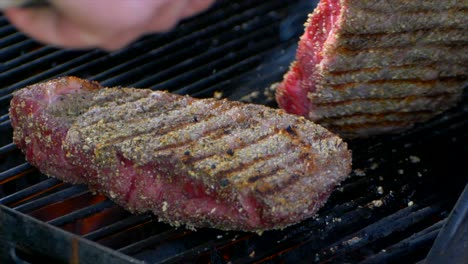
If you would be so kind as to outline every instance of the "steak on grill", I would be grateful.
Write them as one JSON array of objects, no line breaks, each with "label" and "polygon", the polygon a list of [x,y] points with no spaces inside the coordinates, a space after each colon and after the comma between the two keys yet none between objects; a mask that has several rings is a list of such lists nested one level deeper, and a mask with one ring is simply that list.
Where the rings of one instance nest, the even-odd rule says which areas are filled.
[{"label": "steak on grill", "polygon": [[309,18],[305,26],[305,32],[300,39],[295,61],[277,88],[276,98],[279,106],[288,112],[304,116],[346,137],[364,136],[386,132],[396,132],[410,127],[417,122],[422,122],[451,107],[460,99],[463,88],[467,85],[468,67],[468,1],[429,1],[417,0],[413,1],[349,0],[322,0]]},{"label": "steak on grill", "polygon": [[351,165],[351,156],[345,142],[324,128],[301,117],[263,106],[211,99],[199,99],[146,89],[118,88],[103,88],[97,83],[70,77],[66,77],[27,87],[16,92],[11,102],[10,112],[14,133],[14,141],[24,152],[28,161],[45,174],[73,183],[87,183],[91,189],[101,192],[130,211],[138,213],[152,211],[163,221],[176,225],[184,224],[190,227],[214,227],[227,230],[239,230],[258,231],[282,228],[312,216],[325,201],[334,187],[348,175]]}]

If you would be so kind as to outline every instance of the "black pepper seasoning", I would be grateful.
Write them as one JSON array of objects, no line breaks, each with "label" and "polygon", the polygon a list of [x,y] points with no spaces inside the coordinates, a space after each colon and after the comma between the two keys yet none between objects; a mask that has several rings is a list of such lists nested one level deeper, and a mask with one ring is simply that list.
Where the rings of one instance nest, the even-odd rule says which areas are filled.
[{"label": "black pepper seasoning", "polygon": [[220,183],[221,187],[225,187],[229,185],[229,180],[225,178],[221,179]]},{"label": "black pepper seasoning", "polygon": [[290,125],[288,125],[286,129],[287,132],[292,135],[296,135],[296,133],[292,126]]}]

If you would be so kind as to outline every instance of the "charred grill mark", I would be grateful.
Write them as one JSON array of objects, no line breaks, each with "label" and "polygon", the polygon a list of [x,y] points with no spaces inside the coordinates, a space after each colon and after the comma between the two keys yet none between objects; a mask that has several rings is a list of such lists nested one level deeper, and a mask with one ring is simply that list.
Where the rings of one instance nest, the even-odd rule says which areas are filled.
[{"label": "charred grill mark", "polygon": [[380,113],[355,113],[348,115],[337,116],[325,118],[322,118],[317,120],[318,122],[325,121],[329,121],[333,122],[334,121],[338,121],[344,119],[349,119],[358,117],[379,118],[384,118],[389,115],[394,115],[404,117],[404,116],[423,115],[429,115],[433,114],[433,111],[425,110],[427,111],[421,110],[423,111],[402,112],[392,111]]},{"label": "charred grill mark", "polygon": [[440,82],[455,83],[455,84],[460,83],[460,81],[464,79],[461,76],[457,77],[439,77],[436,79],[429,80],[413,79],[399,79],[377,80],[357,82],[353,82],[342,84],[334,84],[326,85],[335,90],[342,90],[351,89],[358,85],[374,84],[381,85],[388,84],[388,83],[392,84],[409,85],[427,86],[428,88],[433,87],[436,83]]},{"label": "charred grill mark", "polygon": [[128,93],[118,88],[115,88],[121,93],[121,97],[125,98],[123,99],[125,100],[115,100],[116,94],[112,93],[110,93],[106,94],[106,97],[102,98],[97,98],[96,100],[92,100],[94,104],[91,106],[100,106],[104,103],[114,103],[117,104],[112,107],[127,105],[138,101],[147,99],[148,94],[144,93],[141,93],[137,95],[139,96],[135,96],[135,94],[131,94],[131,97],[127,97],[124,95],[128,94]]},{"label": "charred grill mark", "polygon": [[[215,140],[223,136],[224,136],[224,129],[227,127],[231,127],[228,125],[223,126],[217,127],[212,130],[206,131],[202,137],[203,138],[209,137],[211,140]],[[154,150],[155,152],[158,151],[165,151],[173,149],[181,148],[182,147],[186,147],[194,143],[196,141],[194,140],[190,140],[188,141],[180,141],[176,143],[163,146]],[[191,154],[190,151],[186,151],[183,154],[187,156]],[[197,139],[195,140],[201,140],[199,139],[201,138]],[[187,153],[188,152],[188,154],[184,154]],[[193,159],[190,160],[193,161]]]},{"label": "charred grill mark", "polygon": [[[262,136],[258,138],[256,138],[254,142],[244,142],[234,149],[237,151],[249,146],[253,143],[257,144],[271,137],[276,135],[276,133],[271,133]],[[203,156],[198,157],[191,160],[193,162],[200,162],[211,157],[221,154],[219,153],[210,153],[210,154]],[[222,138],[229,135],[224,134],[219,137]],[[226,152],[227,155],[231,156],[233,155],[231,155]],[[234,155],[234,150],[232,150],[233,152]]]},{"label": "charred grill mark", "polygon": [[[130,133],[130,135],[123,136],[111,138],[107,140],[101,138],[102,142],[101,145],[112,145],[120,143],[127,140],[130,140],[148,135],[157,136],[166,134],[170,132],[175,133],[196,124],[188,122],[185,120],[179,120],[179,122],[169,122],[175,120],[168,119],[170,120],[165,119],[162,127],[156,130],[155,130],[153,126],[146,126],[148,130],[137,133]],[[207,115],[203,117],[205,118],[205,122],[209,122],[210,119],[214,119],[218,116],[207,111],[202,113]],[[212,109],[222,108],[226,108],[226,105],[219,104],[215,103]],[[128,120],[120,120],[120,122],[114,122],[113,125],[118,125],[123,122]],[[149,119],[141,119],[141,123],[147,123]],[[169,116],[168,113],[159,113],[159,116],[164,115]],[[179,109],[175,109],[170,112],[183,110],[185,110],[181,108]],[[173,115],[172,118],[177,118],[177,115]],[[105,124],[110,126],[110,123]],[[157,118],[156,116],[152,118]],[[158,123],[161,124],[161,122]]]},{"label": "charred grill mark", "polygon": [[264,182],[261,184],[257,185],[257,186],[256,190],[259,192],[264,195],[273,195],[279,193],[283,190],[294,184],[299,180],[300,176],[297,174],[289,174],[289,177],[287,178],[279,184],[275,184],[275,183],[272,184]]},{"label": "charred grill mark", "polygon": [[[151,113],[153,113],[157,115],[151,117],[156,117],[161,115],[165,113],[157,112],[151,112],[154,110],[161,107],[163,105],[167,108],[173,110],[173,111],[177,111],[180,107],[179,103],[183,102],[184,98],[183,96],[175,98],[175,97],[172,98],[177,99],[170,102],[158,102],[154,104],[144,112],[138,114]],[[145,101],[149,98],[143,98],[131,102],[127,102],[123,104],[118,106],[119,107],[130,109],[133,107],[129,105],[131,104],[141,100]],[[106,122],[106,124],[110,125],[118,123],[121,123],[123,120],[120,118],[116,119],[114,119]],[[87,126],[93,126],[99,123],[102,119],[103,118],[99,118],[93,122],[87,123]],[[106,113],[105,109],[109,107],[99,107],[102,109],[98,112],[101,112]],[[133,115],[131,116],[126,118],[125,121],[132,121],[132,117],[136,117]],[[142,120],[141,118],[139,119],[133,120],[133,123],[137,123],[137,122]],[[179,108],[172,109],[170,108],[175,108],[173,107],[177,107]],[[112,107],[110,108],[114,109],[117,107]],[[102,116],[102,114],[98,115]],[[105,115],[104,113],[104,117],[106,117]]]},{"label": "charred grill mark", "polygon": [[402,32],[383,34],[365,34],[361,35],[353,34],[342,34],[342,41],[338,43],[337,50],[363,51],[365,50],[381,48],[406,48],[416,44],[433,45],[439,45],[462,46],[468,44],[468,38],[463,36],[467,33],[462,29],[454,29],[450,31],[451,32],[438,30],[418,30],[410,33]]},{"label": "charred grill mark", "polygon": [[[370,52],[386,54],[392,51],[392,50],[397,51],[403,49],[401,48],[406,48],[407,50],[418,49],[424,50],[426,48],[431,48],[446,49],[448,53],[456,49],[460,49],[459,45],[455,45],[452,41],[449,43],[418,43],[417,47],[414,46],[414,43],[410,43],[407,45],[401,46],[393,45],[388,47],[386,46],[380,47],[382,46],[370,47],[363,47],[359,49],[350,49],[344,46],[337,47],[335,51],[341,54],[348,56],[354,56],[360,53],[366,52]],[[462,47],[463,47],[465,43],[461,43]]]},{"label": "charred grill mark", "polygon": [[[419,8],[411,9],[399,8],[394,12],[398,12],[402,14],[406,14],[418,16],[418,15],[423,16],[427,15],[430,16],[437,15],[441,12],[460,12],[464,13],[468,11],[468,8],[465,6],[455,6],[443,8],[443,9],[439,7],[435,8],[432,8],[420,6]],[[366,7],[364,6],[359,8],[367,12],[372,12],[378,14],[388,14],[389,10],[385,9],[385,10],[378,8]]]},{"label": "charred grill mark", "polygon": [[258,182],[257,181],[271,176],[278,172],[281,169],[278,167],[274,167],[274,169],[272,171],[260,173],[255,175],[256,176],[249,177],[247,180],[247,182],[252,183]]},{"label": "charred grill mark", "polygon": [[336,125],[332,124],[328,126],[331,128],[336,129],[340,131],[348,131],[353,132],[361,128],[370,129],[373,127],[378,127],[376,128],[385,127],[393,127],[397,128],[402,127],[406,127],[411,124],[415,122],[412,121],[385,121],[381,122],[367,122],[354,124]]},{"label": "charred grill mark", "polygon": [[425,96],[420,96],[414,95],[402,97],[382,98],[358,98],[354,99],[335,102],[324,103],[320,103],[314,104],[318,107],[334,107],[340,105],[344,105],[351,104],[357,102],[365,102],[363,101],[372,102],[376,102],[395,101],[399,101],[404,100],[409,102],[418,99],[433,99],[443,97],[448,97],[446,98],[452,97],[455,93],[441,92],[443,93],[439,93]]},{"label": "charred grill mark", "polygon": [[372,38],[372,39],[376,38],[380,38],[388,36],[397,36],[405,34],[412,33],[420,32],[429,34],[435,31],[445,33],[451,31],[457,31],[455,32],[462,31],[462,32],[466,29],[453,26],[450,26],[446,27],[441,27],[436,29],[432,28],[426,29],[421,29],[404,31],[394,32],[370,33],[350,33],[344,32],[340,35],[344,38],[351,38],[357,36],[361,37],[364,39]]},{"label": "charred grill mark", "polygon": [[[256,158],[249,162],[238,164],[240,165],[236,167],[232,167],[226,170],[220,171],[215,174],[215,178],[220,176],[226,178],[231,178],[233,174],[238,173],[249,168],[250,167],[263,161],[265,161],[279,157],[282,153],[275,153],[275,154],[259,157]],[[277,172],[277,168],[271,172],[267,172],[267,174],[270,174],[270,177],[276,170]],[[267,176],[266,174],[265,177]]]},{"label": "charred grill mark", "polygon": [[347,85],[352,86],[361,83],[367,83],[375,81],[380,81],[393,80],[398,81],[413,80],[428,81],[438,79],[442,81],[448,81],[452,80],[454,84],[456,80],[462,82],[468,80],[468,66],[455,63],[449,64],[422,63],[417,65],[390,66],[386,68],[379,67],[369,68],[365,68],[357,70],[352,70],[340,72],[332,72],[326,71],[324,74],[324,78],[317,84],[326,87],[331,87],[331,89],[338,90],[334,87],[340,88]]},{"label": "charred grill mark", "polygon": [[[416,67],[421,66],[421,64],[416,64],[412,63],[414,64],[396,65],[392,65],[384,68],[382,67],[373,67],[365,68],[353,69],[338,71],[328,71],[326,75],[337,76],[349,74],[366,73],[374,73],[379,71],[383,69],[395,70],[402,69],[407,69],[409,70]],[[436,65],[433,63],[431,63],[425,66],[430,67],[433,69],[432,67]]]}]

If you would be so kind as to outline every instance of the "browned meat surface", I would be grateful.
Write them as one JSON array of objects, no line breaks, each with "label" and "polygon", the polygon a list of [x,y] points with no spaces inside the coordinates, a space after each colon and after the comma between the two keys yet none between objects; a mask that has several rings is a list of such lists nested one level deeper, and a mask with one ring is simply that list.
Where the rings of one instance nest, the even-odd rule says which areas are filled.
[{"label": "browned meat surface", "polygon": [[279,105],[288,112],[304,116],[325,126],[345,137],[365,136],[387,132],[394,132],[409,128],[417,122],[423,122],[453,106],[461,97],[462,90],[468,83],[468,1],[430,1],[332,0],[322,0],[307,22],[304,35],[300,39],[295,61],[279,86],[276,95]]},{"label": "browned meat surface", "polygon": [[99,84],[72,77],[66,77],[27,87],[15,93],[11,105],[10,111],[14,133],[14,141],[25,153],[28,161],[45,174],[73,183],[85,183],[130,211],[136,213],[152,211],[163,221],[176,225],[184,224],[190,227],[213,227],[229,230],[260,231],[270,229],[282,228],[312,216],[325,202],[333,187],[345,178],[350,171],[351,157],[346,145],[342,140],[325,129],[303,118],[259,105],[251,105],[223,100],[199,99],[144,89],[118,88],[103,88]]}]

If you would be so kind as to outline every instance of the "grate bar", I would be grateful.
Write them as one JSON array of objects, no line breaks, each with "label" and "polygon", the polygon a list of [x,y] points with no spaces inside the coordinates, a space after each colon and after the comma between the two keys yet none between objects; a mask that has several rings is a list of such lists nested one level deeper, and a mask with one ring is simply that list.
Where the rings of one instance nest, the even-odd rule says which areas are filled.
[{"label": "grate bar", "polygon": [[[107,80],[104,80],[107,79],[116,72],[128,68],[133,65],[138,65],[148,58],[148,55],[157,58],[161,55],[175,49],[184,49],[188,43],[196,43],[197,40],[207,36],[212,36],[217,32],[224,33],[224,30],[228,29],[250,17],[255,17],[259,11],[263,12],[272,8],[276,8],[270,2],[254,7],[254,10],[250,9],[246,10],[227,19],[223,19],[222,22],[216,23],[209,25],[201,30],[191,32],[174,41],[169,44],[164,45],[145,54],[128,61],[125,63],[109,69],[99,74],[92,77],[93,80],[101,80],[104,86],[116,85],[117,84]],[[146,85],[143,86],[137,85],[137,87],[146,87]]]},{"label": "grate bar", "polygon": [[[255,55],[217,72],[216,74],[202,79],[196,82],[174,91],[175,93],[184,94],[192,93],[195,91],[199,91],[204,88],[212,85],[216,82],[221,81],[219,80],[228,76],[234,76],[239,73],[242,69],[255,67],[256,63],[262,60],[264,55],[271,51],[265,41],[257,46],[258,50],[257,50]],[[176,80],[171,80],[152,87],[152,89],[164,89],[168,86],[172,86],[176,85]]]},{"label": "grate bar", "polygon": [[8,113],[1,116],[0,117],[0,123],[5,121],[9,120],[9,114]]},{"label": "grate bar", "polygon": [[138,252],[147,247],[161,242],[166,240],[169,239],[177,238],[191,233],[194,232],[186,229],[180,229],[172,228],[171,230],[165,231],[161,233],[147,238],[139,241],[130,245],[118,249],[119,252],[126,254],[130,254]]},{"label": "grate bar", "polygon": [[[29,39],[25,40],[17,43],[4,48],[0,48],[0,61],[8,61],[22,55],[26,50],[30,50],[34,47],[40,46],[39,45],[39,44],[33,40]],[[6,65],[2,64],[1,66],[0,64],[0,69],[2,69],[2,71],[7,69]]]},{"label": "grate bar", "polygon": [[[49,54],[55,54],[54,57],[57,57],[64,54],[67,51],[59,50],[58,50],[49,46],[45,46],[21,56],[15,58],[9,61],[5,62],[4,66],[5,66],[12,70],[10,70],[4,73],[5,75],[18,70],[18,69],[14,67],[20,67],[21,65],[34,66],[36,65],[30,65],[29,63],[36,60],[36,59],[40,58],[42,58],[35,62],[37,63],[42,62],[41,59],[45,59],[43,60],[49,59],[49,57],[45,57]],[[1,74],[0,77],[2,77]],[[22,69],[21,67],[20,70]]]},{"label": "grate bar", "polygon": [[0,147],[0,156],[7,154],[10,152],[11,152],[17,149],[17,146],[13,143],[9,143],[11,144],[8,144],[4,146]]},{"label": "grate bar", "polygon": [[[10,93],[1,97],[0,98],[0,103],[4,100],[8,100],[12,98],[11,92],[17,89],[22,88],[26,86],[54,76],[67,69],[88,60],[92,58],[102,51],[97,50],[93,50],[88,53],[83,54],[71,59],[66,62],[42,72],[29,78],[20,81],[8,87],[1,90],[2,94]],[[30,70],[30,68],[36,67],[40,64],[49,63],[58,58],[66,55],[70,56],[72,54],[66,50],[60,50],[46,56],[24,65],[13,69],[7,72],[0,74],[0,78],[10,78],[10,75],[18,75],[25,71]]]},{"label": "grate bar", "polygon": [[29,163],[25,163],[23,164],[22,164],[7,170],[2,172],[0,172],[0,182],[1,182],[9,178],[17,175],[23,173],[32,168],[32,167]]},{"label": "grate bar", "polygon": [[103,210],[112,206],[115,205],[112,201],[108,200],[104,200],[104,201],[98,203],[81,209],[60,217],[54,219],[47,222],[49,224],[56,226],[62,226],[69,223],[73,222],[77,220],[91,215],[98,212],[103,211]]},{"label": "grate bar", "polygon": [[[383,218],[359,231],[352,234],[333,244],[329,248],[334,250],[332,251],[326,252],[320,257],[331,257],[332,259],[338,256],[343,255],[351,251],[353,251],[377,240],[386,237],[395,232],[401,231],[431,216],[436,214],[442,210],[442,203],[438,203],[415,211],[414,212],[412,207],[405,208],[389,216]],[[372,237],[368,235],[372,233]]]},{"label": "grate bar", "polygon": [[[148,56],[148,50],[154,49],[151,47],[157,46],[156,41],[167,38],[168,35],[158,35],[145,38],[140,41],[134,43],[129,46],[129,48],[119,50],[109,55],[111,56],[103,56],[90,62],[80,65],[63,73],[63,75],[74,75],[79,74],[79,72],[83,70],[87,70],[91,68],[98,68],[102,71],[102,65],[107,62],[110,62],[111,59],[123,60],[127,61],[124,64],[120,63],[112,63],[113,68],[117,64],[130,66],[128,62],[136,56],[131,52],[136,50],[143,54],[138,55],[143,58]],[[210,22],[214,17],[210,16],[207,22],[202,17],[194,23],[189,23],[181,28],[180,32],[182,36],[186,36],[188,33],[192,33],[195,29],[201,26],[201,23],[206,23]],[[92,77],[89,77],[89,79],[98,80],[96,76]],[[222,18],[221,12],[217,12],[220,13],[217,17]],[[112,69],[107,69],[108,71]]]},{"label": "grate bar", "polygon": [[186,261],[192,257],[206,253],[211,251],[215,248],[223,245],[230,242],[236,236],[232,235],[224,235],[223,238],[219,239],[214,239],[208,242],[192,248],[181,253],[177,254],[176,254],[161,261],[159,263],[169,264],[172,263],[190,263],[188,262],[184,262]]},{"label": "grate bar", "polygon": [[13,193],[13,194],[0,199],[0,204],[7,204],[17,202],[25,198],[33,195],[37,193],[48,189],[56,185],[61,183],[59,180],[52,178],[46,180],[34,185],[17,192]]},{"label": "grate bar", "polygon": [[391,263],[406,254],[410,254],[413,249],[423,247],[429,247],[433,242],[440,231],[443,225],[446,221],[446,218],[429,227],[385,249],[385,251],[375,254],[361,262],[362,264],[373,263]]},{"label": "grate bar", "polygon": [[[267,47],[267,44],[273,42],[273,38],[269,38],[259,42],[253,47],[238,53],[236,57],[230,56],[226,56],[225,51],[227,49],[235,49],[239,46],[245,44],[253,35],[258,36],[267,31],[271,30],[271,28],[264,28],[258,32],[226,43],[222,46],[211,49],[207,52],[194,57],[178,64],[171,68],[161,71],[156,74],[132,84],[132,86],[139,87],[152,87],[152,89],[167,89],[176,88],[180,86],[189,79],[194,80],[199,80],[200,76],[212,74],[212,70],[227,64],[227,62],[234,60],[232,59],[241,58],[247,56],[251,53],[255,53]],[[193,65],[201,64],[202,62],[210,59],[210,57],[218,57],[218,58],[208,63],[202,65],[198,68],[193,69]],[[165,76],[175,75],[173,72],[179,73],[176,77],[165,81],[155,86],[154,83],[161,82]],[[180,89],[176,92],[183,92]],[[220,71],[215,74],[221,73]]]},{"label": "grate bar", "polygon": [[94,231],[83,236],[85,238],[92,240],[97,240],[117,232],[131,226],[137,225],[139,223],[147,221],[153,218],[154,217],[150,214],[145,214],[141,215],[132,215],[129,217],[116,223],[109,225]]},{"label": "grate bar", "polygon": [[[151,76],[138,81],[137,83],[130,85],[136,87],[149,87],[153,83],[163,80],[165,76],[177,75],[177,79],[183,77],[177,74],[187,71],[201,64],[201,67],[207,67],[203,63],[214,57],[222,57],[226,55],[225,50],[235,50],[254,38],[254,36],[260,36],[268,31],[273,30],[268,27],[262,27],[258,32],[250,33],[230,41],[226,41],[222,46],[214,47],[208,50],[205,48],[211,44],[209,39],[193,45],[190,50],[183,49],[159,60],[155,60],[110,79],[106,80],[106,83],[114,85],[120,83],[128,77],[136,74],[140,71],[148,71],[157,67],[158,64],[168,64],[179,58],[184,58],[184,60],[171,67],[162,70]],[[183,55],[188,54],[198,49],[202,52],[198,55],[194,56]],[[226,38],[230,36],[232,38],[231,34],[223,35],[218,38],[222,37]]]},{"label": "grate bar", "polygon": [[0,30],[0,38],[2,38],[9,35],[13,34],[17,31],[15,29],[12,25],[8,25],[8,26],[1,27]]},{"label": "grate bar", "polygon": [[25,203],[14,208],[16,210],[24,213],[30,211],[34,210],[40,207],[43,207],[50,204],[61,201],[65,199],[70,198],[78,194],[82,194],[88,192],[87,186],[82,185],[74,185],[74,186],[67,188],[41,198]]},{"label": "grate bar", "polygon": [[[0,129],[3,130],[11,129],[11,120],[7,120],[7,121],[0,122]],[[0,101],[2,100],[0,97]]]},{"label": "grate bar", "polygon": [[27,38],[24,34],[17,32],[18,33],[14,33],[6,37],[0,39],[0,47],[5,47],[13,44],[18,42],[26,40]]}]

